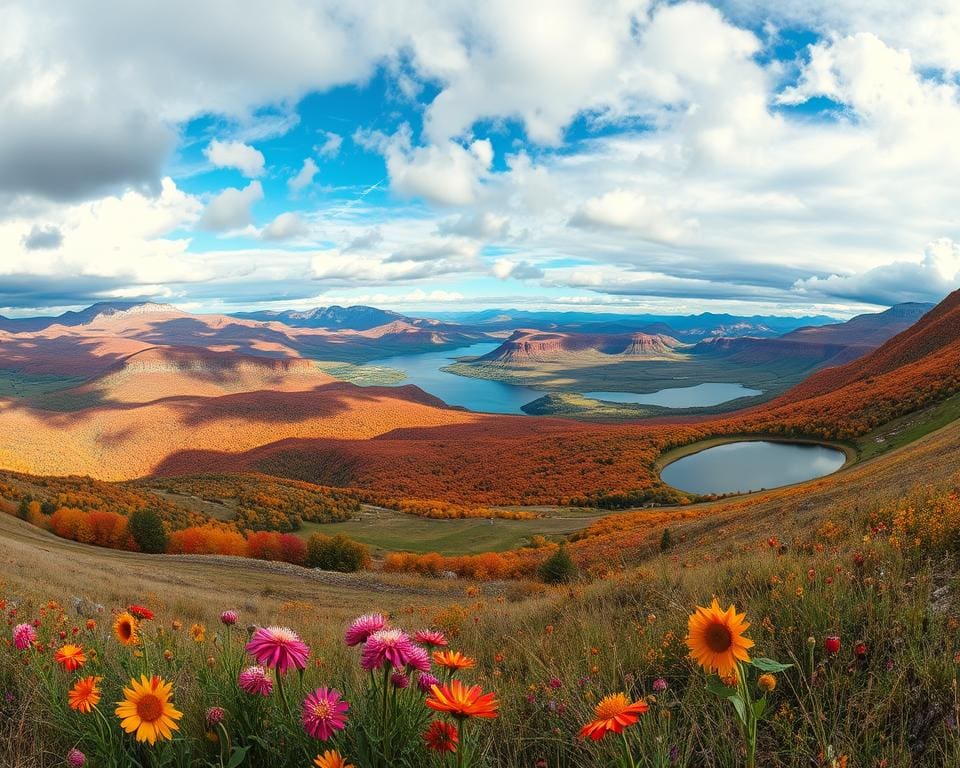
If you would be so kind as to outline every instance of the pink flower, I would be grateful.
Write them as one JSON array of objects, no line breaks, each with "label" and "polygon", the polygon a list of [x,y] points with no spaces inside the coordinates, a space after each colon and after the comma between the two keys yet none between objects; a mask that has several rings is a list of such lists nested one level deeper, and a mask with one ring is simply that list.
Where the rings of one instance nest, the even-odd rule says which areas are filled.
[{"label": "pink flower", "polygon": [[335,689],[318,688],[307,696],[303,702],[302,721],[305,731],[314,738],[325,741],[331,738],[335,731],[341,730],[345,727],[346,719],[345,714],[349,708],[349,704],[341,699],[341,693]]},{"label": "pink flower", "polygon": [[447,647],[448,642],[443,632],[432,630],[420,630],[415,633],[414,638],[416,642],[429,648]]},{"label": "pink flower", "polygon": [[281,627],[257,628],[245,648],[256,660],[259,664],[276,669],[283,675],[292,667],[301,670],[305,669],[310,649],[292,629]]},{"label": "pink flower", "polygon": [[206,721],[209,726],[214,726],[223,722],[225,718],[226,714],[225,710],[221,707],[217,706],[213,706],[206,710]]},{"label": "pink flower", "polygon": [[431,671],[431,659],[427,650],[417,645],[411,643],[410,650],[408,654],[407,665],[410,669],[425,673]]},{"label": "pink flower", "polygon": [[395,672],[390,676],[391,683],[395,688],[402,689],[406,689],[409,685],[409,677],[404,672]]},{"label": "pink flower", "polygon": [[660,693],[667,690],[668,684],[666,680],[662,678],[657,678],[652,682],[652,687],[655,692]]},{"label": "pink flower", "polygon": [[417,680],[418,687],[423,693],[428,694],[432,692],[432,687],[440,684],[440,680],[433,675],[428,673],[421,673],[418,677],[418,682]]},{"label": "pink flower", "polygon": [[66,758],[66,764],[72,768],[82,768],[86,762],[86,757],[84,753],[78,749],[73,748],[68,751]]},{"label": "pink flower", "polygon": [[562,687],[562,682],[559,678],[553,677],[548,681],[548,685],[551,689],[556,690]]},{"label": "pink flower", "polygon": [[351,647],[359,645],[366,642],[370,635],[388,628],[388,620],[381,614],[367,614],[360,617],[353,621],[345,634],[345,641],[346,645]]},{"label": "pink flower", "polygon": [[264,668],[260,666],[251,666],[241,671],[238,677],[238,686],[247,693],[253,695],[269,696],[273,688],[273,682],[267,674]]},{"label": "pink flower", "polygon": [[228,626],[232,626],[236,624],[238,620],[238,613],[233,610],[227,610],[222,612],[220,616],[220,620],[224,625]]},{"label": "pink flower", "polygon": [[29,648],[36,639],[36,630],[29,624],[23,623],[15,626],[13,630],[13,642],[17,650],[25,650]]},{"label": "pink flower", "polygon": [[406,667],[410,659],[410,655],[416,647],[408,635],[400,630],[392,629],[376,632],[369,636],[364,645],[360,661],[361,667],[367,671],[371,671],[381,668],[386,662],[398,669]]}]

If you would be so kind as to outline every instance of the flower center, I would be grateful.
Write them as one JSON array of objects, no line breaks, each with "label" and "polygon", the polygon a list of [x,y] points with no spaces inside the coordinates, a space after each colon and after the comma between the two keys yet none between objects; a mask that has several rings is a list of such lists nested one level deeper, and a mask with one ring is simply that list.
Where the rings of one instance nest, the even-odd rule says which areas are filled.
[{"label": "flower center", "polygon": [[159,698],[153,694],[146,694],[137,702],[136,707],[137,714],[141,720],[148,722],[153,722],[157,720],[161,717],[163,710],[163,704]]},{"label": "flower center", "polygon": [[728,651],[732,644],[732,634],[725,625],[714,623],[709,626],[705,633],[705,641],[709,649],[715,653],[722,653]]},{"label": "flower center", "polygon": [[313,708],[313,713],[316,718],[321,719],[326,719],[330,717],[332,713],[332,708],[329,702],[324,700],[316,703]]},{"label": "flower center", "polygon": [[132,636],[132,629],[131,625],[127,622],[121,622],[119,626],[119,633],[122,639],[127,640]]},{"label": "flower center", "polygon": [[596,707],[595,712],[597,719],[609,719],[621,714],[627,705],[626,697],[622,694],[616,694],[602,699]]}]

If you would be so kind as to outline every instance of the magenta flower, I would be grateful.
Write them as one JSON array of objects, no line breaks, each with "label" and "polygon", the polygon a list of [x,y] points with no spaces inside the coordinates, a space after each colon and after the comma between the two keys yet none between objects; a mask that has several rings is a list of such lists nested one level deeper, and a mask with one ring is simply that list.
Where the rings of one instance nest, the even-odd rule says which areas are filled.
[{"label": "magenta flower", "polygon": [[232,626],[236,624],[238,620],[238,613],[233,610],[227,610],[222,612],[220,616],[220,620],[224,625],[228,626]]},{"label": "magenta flower", "polygon": [[346,631],[345,636],[345,641],[346,645],[351,647],[359,645],[366,642],[370,635],[390,627],[387,620],[382,614],[367,614],[360,617],[353,621]]},{"label": "magenta flower", "polygon": [[363,647],[360,664],[367,671],[379,670],[386,662],[398,669],[406,667],[415,646],[409,636],[403,631],[395,629],[377,631],[368,637]]},{"label": "magenta flower", "polygon": [[345,714],[349,708],[349,704],[341,699],[341,693],[335,689],[319,688],[307,695],[303,702],[302,722],[305,730],[311,737],[324,741],[328,740],[333,736],[334,731],[343,730],[346,723]]},{"label": "magenta flower", "polygon": [[238,677],[238,686],[247,693],[251,695],[269,696],[273,688],[273,682],[267,674],[265,669],[260,666],[251,666],[241,671]]},{"label": "magenta flower", "polygon": [[257,628],[245,648],[256,660],[260,664],[277,670],[283,675],[292,667],[301,670],[305,669],[310,651],[308,647],[292,629],[281,627]]},{"label": "magenta flower", "polygon": [[419,688],[423,693],[428,694],[432,692],[432,687],[440,684],[439,679],[433,675],[428,673],[421,673],[418,677],[417,683]]},{"label": "magenta flower", "polygon": [[447,646],[448,642],[443,632],[432,630],[420,630],[415,633],[414,638],[416,642],[429,648],[438,648]]},{"label": "magenta flower", "polygon": [[24,623],[15,626],[12,633],[14,645],[17,650],[25,650],[29,648],[36,639],[36,631],[32,625]]},{"label": "magenta flower", "polygon": [[409,685],[410,681],[408,676],[403,672],[393,672],[390,678],[391,684],[398,689],[406,689]]},{"label": "magenta flower", "polygon": [[411,643],[411,647],[408,653],[407,665],[410,669],[425,673],[431,671],[431,659],[427,650],[417,645]]},{"label": "magenta flower", "polygon": [[667,690],[668,684],[666,680],[662,678],[658,678],[653,681],[652,686],[654,692],[660,693]]},{"label": "magenta flower", "polygon": [[68,751],[66,758],[66,764],[72,768],[82,768],[86,762],[86,757],[84,753],[78,749],[73,748]]},{"label": "magenta flower", "polygon": [[206,721],[208,725],[212,727],[222,723],[226,716],[225,710],[222,707],[214,706],[207,709],[206,714]]}]

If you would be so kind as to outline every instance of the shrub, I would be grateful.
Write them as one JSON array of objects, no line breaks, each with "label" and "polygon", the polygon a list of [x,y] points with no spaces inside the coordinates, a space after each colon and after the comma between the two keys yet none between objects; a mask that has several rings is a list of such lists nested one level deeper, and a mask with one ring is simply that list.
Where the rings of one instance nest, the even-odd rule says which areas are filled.
[{"label": "shrub", "polygon": [[563,584],[568,583],[576,577],[577,568],[565,545],[561,544],[557,551],[544,562],[540,569],[540,577],[546,584]]},{"label": "shrub", "polygon": [[142,552],[154,554],[162,553],[166,551],[168,540],[160,515],[150,507],[135,511],[130,515],[128,527],[130,533]]},{"label": "shrub", "polygon": [[314,532],[310,537],[307,543],[306,563],[310,567],[342,572],[354,572],[365,568],[369,565],[370,559],[368,547],[341,534],[331,537]]}]

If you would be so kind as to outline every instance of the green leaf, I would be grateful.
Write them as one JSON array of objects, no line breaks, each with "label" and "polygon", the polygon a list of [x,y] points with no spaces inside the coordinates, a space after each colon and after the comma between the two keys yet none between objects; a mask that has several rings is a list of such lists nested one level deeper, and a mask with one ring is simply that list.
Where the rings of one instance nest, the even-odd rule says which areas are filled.
[{"label": "green leaf", "polygon": [[248,745],[244,747],[238,747],[234,748],[226,765],[226,768],[236,768],[243,763],[250,748]]},{"label": "green leaf", "polygon": [[728,697],[733,705],[742,723],[746,724],[747,720],[746,706],[742,698],[738,695]]},{"label": "green leaf", "polygon": [[792,667],[792,664],[783,664],[768,658],[759,657],[751,660],[750,664],[755,668],[763,672],[776,673],[782,672]]},{"label": "green leaf", "polygon": [[737,688],[725,685],[717,676],[707,681],[707,690],[721,698],[729,698],[737,695]]},{"label": "green leaf", "polygon": [[755,720],[760,720],[762,718],[765,711],[767,702],[765,697],[758,700],[753,703],[753,710]]}]

